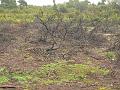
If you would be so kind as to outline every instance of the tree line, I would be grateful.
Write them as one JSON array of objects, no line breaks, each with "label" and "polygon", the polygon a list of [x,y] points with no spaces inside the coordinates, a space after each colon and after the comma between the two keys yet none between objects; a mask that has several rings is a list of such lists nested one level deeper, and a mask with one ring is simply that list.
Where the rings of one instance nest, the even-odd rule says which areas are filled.
[{"label": "tree line", "polygon": [[1,1],[1,5],[0,6],[4,8],[11,8],[9,9],[14,8],[18,7],[17,6],[17,2],[18,2],[21,9],[23,6],[27,6],[27,2],[24,0],[18,0],[20,1],[12,0],[0,0]]}]

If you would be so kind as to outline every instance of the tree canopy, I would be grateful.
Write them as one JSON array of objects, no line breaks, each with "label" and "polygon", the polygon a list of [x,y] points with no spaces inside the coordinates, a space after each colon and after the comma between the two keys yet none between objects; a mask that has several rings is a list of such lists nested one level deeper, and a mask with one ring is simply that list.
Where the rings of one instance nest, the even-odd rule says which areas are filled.
[{"label": "tree canopy", "polygon": [[16,0],[1,0],[1,6],[4,8],[15,8],[17,5]]},{"label": "tree canopy", "polygon": [[27,6],[27,2],[24,0],[19,0],[18,2],[20,5],[20,7]]}]

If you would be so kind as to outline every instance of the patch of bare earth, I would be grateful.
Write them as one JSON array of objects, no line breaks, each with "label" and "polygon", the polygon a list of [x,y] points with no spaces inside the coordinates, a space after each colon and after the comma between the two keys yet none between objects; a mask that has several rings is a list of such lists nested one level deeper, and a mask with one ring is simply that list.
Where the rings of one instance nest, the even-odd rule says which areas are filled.
[{"label": "patch of bare earth", "polygon": [[[112,70],[110,74],[108,76],[104,77],[105,76],[101,77],[93,76],[93,75],[90,77],[89,78],[95,79],[97,83],[89,84],[88,85],[84,83],[78,82],[69,82],[64,84],[56,85],[45,85],[35,84],[35,87],[34,84],[31,84],[31,90],[97,90],[99,86],[100,87],[110,87],[114,90],[120,90],[120,69],[118,69],[114,68],[114,67],[113,63],[112,63],[104,57],[100,55],[95,52],[90,53],[92,52],[86,54],[86,53],[81,52],[79,53],[73,57],[72,56],[72,61],[69,62],[72,63],[82,63],[95,66],[99,66],[102,68],[106,68]],[[37,33],[30,30],[31,31],[25,32],[23,29],[23,32],[19,31],[12,32],[12,33],[16,38],[16,40],[12,42],[11,43],[10,45],[5,48],[8,49],[4,52],[0,53],[0,67],[7,67],[11,72],[22,71],[29,71],[34,70],[38,68],[42,65],[50,63],[55,61],[52,61],[42,60],[41,57],[37,58],[31,54],[27,52],[26,53],[26,49],[32,48],[36,47],[37,43],[36,45],[34,45],[30,43],[25,41],[25,37],[23,36],[28,36],[28,38],[33,35],[31,34]],[[13,89],[13,88],[18,85],[14,85],[14,84],[10,86],[9,85],[5,85],[2,87],[8,87],[9,89],[5,88],[2,90],[20,90],[18,89]],[[38,48],[39,47],[44,47],[42,44],[38,44]],[[9,87],[13,87],[12,89],[9,88]],[[29,32],[29,34],[27,33]]]}]

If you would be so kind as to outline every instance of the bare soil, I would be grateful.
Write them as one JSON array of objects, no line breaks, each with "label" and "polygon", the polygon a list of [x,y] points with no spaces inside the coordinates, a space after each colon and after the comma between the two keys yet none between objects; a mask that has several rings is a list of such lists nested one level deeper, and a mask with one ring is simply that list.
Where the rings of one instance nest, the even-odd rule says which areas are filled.
[{"label": "bare soil", "polygon": [[[34,30],[25,30],[27,31],[21,30],[22,31],[18,30],[17,31],[15,27],[13,31],[12,29],[12,33],[11,31],[6,33],[6,34],[10,34],[11,36],[15,37],[15,40],[12,40],[10,44],[6,46],[0,54],[0,67],[6,67],[11,71],[9,72],[24,71],[29,71],[34,70],[45,64],[51,63],[55,61],[49,60],[44,60],[41,58],[40,57],[38,58],[32,54],[26,51],[26,49],[33,48],[37,46],[40,47],[44,47],[44,44],[38,43],[33,44],[29,43],[29,41],[26,42],[25,39],[27,37],[32,36],[37,32]],[[97,79],[95,80],[99,83],[95,83],[90,85],[85,84],[81,82],[70,82],[58,85],[49,85],[31,84],[31,90],[99,90],[100,87],[105,87],[112,88],[112,90],[120,90],[120,70],[119,68],[115,68],[114,62],[107,59],[107,58],[103,56],[98,53],[97,53],[95,49],[92,49],[88,55],[82,52],[76,53],[78,54],[72,57],[72,62],[69,63],[86,63],[90,64],[94,66],[98,66],[99,65],[102,69],[103,67],[111,70],[111,72],[108,76],[104,77],[91,76],[90,78]],[[13,84],[9,84],[1,85],[0,88],[1,88],[0,90],[23,90],[23,88],[21,89],[22,86],[20,85],[15,85],[17,84],[10,82]],[[4,48],[2,46],[1,44],[0,48]],[[108,90],[107,88],[106,90]],[[18,29],[18,26],[17,27]]]}]

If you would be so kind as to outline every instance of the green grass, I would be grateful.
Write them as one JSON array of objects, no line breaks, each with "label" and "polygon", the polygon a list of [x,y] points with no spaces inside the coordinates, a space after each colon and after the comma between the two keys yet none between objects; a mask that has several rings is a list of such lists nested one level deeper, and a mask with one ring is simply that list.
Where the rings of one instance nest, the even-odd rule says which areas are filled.
[{"label": "green grass", "polygon": [[106,52],[105,55],[108,59],[112,60],[116,60],[116,56],[115,52]]},{"label": "green grass", "polygon": [[8,72],[5,67],[1,67],[3,68],[0,68],[0,84],[9,82],[8,73]]},{"label": "green grass", "polygon": [[9,78],[5,76],[0,76],[0,84],[9,82]]},{"label": "green grass", "polygon": [[11,73],[4,67],[2,68],[0,68],[0,84],[6,83],[12,80],[14,80],[18,82],[22,83],[26,82],[31,78],[29,74],[25,73],[17,73],[19,72],[15,73]]},{"label": "green grass", "polygon": [[97,90],[113,90],[107,87],[101,87]]},{"label": "green grass", "polygon": [[75,81],[82,81],[87,78],[88,75],[92,73],[94,74],[101,75],[107,75],[109,72],[110,71],[105,69],[101,69],[98,67],[92,67],[87,65],[79,64],[69,64],[66,62],[60,62],[56,63],[53,63],[45,65],[42,66],[39,70],[34,73],[34,78],[35,76],[37,77],[36,81],[40,81],[43,84],[48,84],[61,83]]},{"label": "green grass", "polygon": [[13,73],[12,75],[12,79],[14,79],[20,82],[25,82],[29,81],[32,77],[31,75],[23,73],[24,74],[17,73]]},{"label": "green grass", "polygon": [[[4,69],[1,69],[1,73],[4,73],[1,75],[5,75],[1,77],[0,78],[0,82],[1,84],[9,81],[14,79],[15,81],[20,83],[23,84],[31,82],[36,82],[38,83],[47,85],[52,84],[59,84],[69,82],[78,81],[82,81],[84,82],[90,74],[105,75],[107,75],[109,72],[110,71],[106,69],[102,69],[98,67],[94,67],[89,65],[79,64],[70,64],[66,62],[62,61],[63,62],[58,62],[44,65],[39,68],[35,71],[31,72],[27,73],[29,72],[25,72],[19,73],[21,72],[12,73],[9,75],[8,71]],[[90,82],[92,82],[91,79]]]}]

